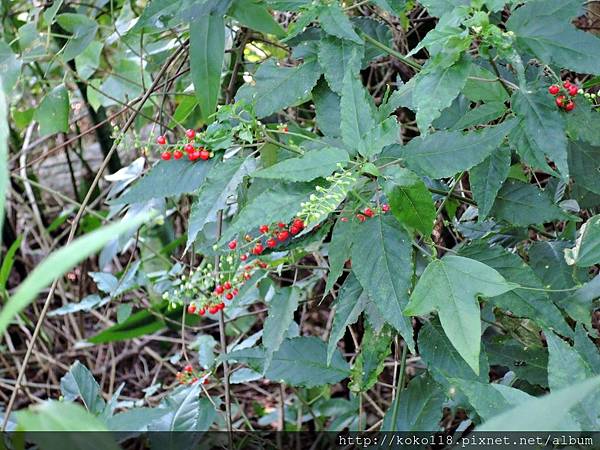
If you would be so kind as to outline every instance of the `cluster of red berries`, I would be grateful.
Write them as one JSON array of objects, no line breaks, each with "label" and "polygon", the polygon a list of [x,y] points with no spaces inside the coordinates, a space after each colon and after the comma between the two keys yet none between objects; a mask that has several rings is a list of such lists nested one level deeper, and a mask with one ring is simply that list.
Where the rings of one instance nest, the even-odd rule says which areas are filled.
[{"label": "cluster of red berries", "polygon": [[[292,221],[290,225],[281,222],[271,225],[261,225],[259,228],[259,237],[253,238],[247,234],[243,239],[252,247],[250,251],[253,255],[257,256],[263,253],[266,248],[275,248],[279,243],[283,243],[291,237],[301,232],[305,227],[304,220],[297,218]],[[232,250],[236,250],[238,247],[237,239],[228,243],[228,247]],[[243,253],[240,257],[241,261],[246,261],[248,257],[248,253]]]},{"label": "cluster of red berries", "polygon": [[192,366],[188,364],[184,368],[182,372],[177,372],[176,377],[177,381],[181,384],[195,384],[198,380],[202,380],[202,384],[207,384],[209,381],[208,377],[209,373],[205,372],[199,373],[195,372]]},{"label": "cluster of red berries", "polygon": [[[366,208],[360,212],[355,214],[356,219],[360,222],[365,222],[369,218],[373,218],[379,211],[383,214],[387,213],[390,209],[389,204],[382,204],[380,208],[375,208],[375,210],[369,207]],[[343,222],[348,222],[349,218],[344,216],[339,219]]]},{"label": "cluster of red berries", "polygon": [[[199,159],[204,160],[208,160],[214,156],[213,152],[209,151],[197,142],[197,135],[194,129],[189,129],[185,132],[188,142],[184,143],[174,144],[175,150],[164,150],[161,154],[161,159],[166,161],[172,158],[176,160],[180,159],[184,156],[184,152],[186,153],[190,161],[195,161]],[[167,140],[166,136],[162,135],[157,137],[157,143],[161,146],[167,145]]]},{"label": "cluster of red berries", "polygon": [[555,100],[556,104],[559,108],[563,109],[568,112],[571,111],[575,108],[575,103],[573,100],[579,93],[579,88],[575,85],[571,83],[567,79],[562,85],[562,87],[556,84],[552,85],[548,88],[548,92],[552,95],[556,97]]}]

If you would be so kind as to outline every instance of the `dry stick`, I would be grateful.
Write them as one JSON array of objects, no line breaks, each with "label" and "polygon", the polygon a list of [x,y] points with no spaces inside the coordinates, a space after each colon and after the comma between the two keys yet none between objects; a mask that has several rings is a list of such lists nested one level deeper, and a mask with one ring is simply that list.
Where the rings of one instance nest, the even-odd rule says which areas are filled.
[{"label": "dry stick", "polygon": [[[45,318],[58,283],[59,278],[55,278],[53,282],[40,314],[26,353],[22,362],[22,366],[17,377],[14,390],[11,395],[9,402],[6,409],[2,425],[0,431],[5,431],[9,417],[20,389],[22,380],[36,340],[41,330],[42,325]],[[108,165],[110,159],[118,146],[119,140],[116,140],[105,158],[94,179],[80,207],[72,224],[66,245],[72,242],[76,232],[79,222],[104,171]],[[161,79],[173,62],[186,47],[184,43],[169,59],[161,69],[153,83],[141,99],[139,108],[126,122],[122,130],[122,134],[126,133],[133,123],[139,111],[155,89]]]}]

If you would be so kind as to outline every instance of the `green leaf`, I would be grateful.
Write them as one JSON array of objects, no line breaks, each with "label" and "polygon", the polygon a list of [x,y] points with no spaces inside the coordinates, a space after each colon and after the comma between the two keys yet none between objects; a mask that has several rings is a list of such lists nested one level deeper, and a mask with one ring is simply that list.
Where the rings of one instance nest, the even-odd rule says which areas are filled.
[{"label": "green leaf", "polygon": [[431,15],[438,17],[440,17],[447,13],[452,12],[454,8],[464,5],[468,5],[471,3],[470,0],[422,0],[420,3],[426,8]]},{"label": "green leaf", "polygon": [[547,431],[576,431],[575,424],[570,418],[569,411],[592,393],[600,388],[600,376],[573,385],[569,387],[542,397],[532,399],[493,418],[476,429],[480,431],[528,431],[532,430]]},{"label": "green leaf", "polygon": [[506,112],[506,106],[501,102],[492,102],[483,104],[472,109],[467,112],[452,128],[456,130],[460,130],[481,124],[484,124],[499,118]]},{"label": "green leaf", "polygon": [[344,164],[348,162],[349,158],[346,151],[338,148],[330,147],[310,151],[299,157],[286,159],[276,164],[261,170],[254,172],[252,176],[257,178],[278,179],[290,181],[309,181],[321,177],[329,176],[338,168],[338,164]]},{"label": "green leaf", "polygon": [[346,39],[357,44],[363,44],[362,40],[354,30],[353,26],[349,19],[342,9],[337,1],[335,1],[326,6],[322,7],[319,13],[319,19],[322,29],[328,34],[342,39]]},{"label": "green leaf", "polygon": [[478,218],[480,222],[487,217],[497,196],[498,192],[508,176],[510,168],[511,158],[510,148],[502,146],[490,154],[485,160],[472,168],[469,173],[469,180],[474,199],[476,200],[478,208]]},{"label": "green leaf", "polygon": [[59,25],[65,30],[72,34],[65,45],[62,50],[62,59],[66,62],[74,58],[82,53],[94,39],[98,28],[98,23],[93,19],[82,14],[67,13],[56,16],[56,19]]},{"label": "green leaf", "polygon": [[[551,332],[545,333],[548,344],[549,359],[548,366],[548,379],[551,392],[571,386],[573,383],[582,382],[591,377],[597,375],[581,355],[573,348]],[[600,425],[600,392],[596,392],[581,401],[581,405],[573,408],[572,414],[580,424],[582,429],[586,430],[597,429]]]},{"label": "green leaf", "polygon": [[419,280],[411,296],[409,304],[404,313],[411,316],[424,315],[433,311],[437,311],[443,328],[451,343],[474,371],[479,375],[479,362],[481,329],[480,310],[477,300],[478,296],[492,297],[514,289],[516,285],[507,282],[498,272],[486,265],[471,259],[447,254],[443,259],[432,261],[426,268]]},{"label": "green leaf", "polygon": [[[600,113],[596,109],[592,107],[592,103],[584,102],[577,102],[577,108],[566,115],[566,123],[567,133],[570,139],[570,144],[574,141],[583,141],[595,146],[600,146],[600,130],[595,125],[600,118]],[[569,159],[569,165],[572,174],[574,172]]]},{"label": "green leaf", "polygon": [[203,183],[206,177],[213,167],[217,165],[214,159],[207,161],[192,162],[181,159],[180,160],[164,161],[160,161],[154,166],[138,181],[129,188],[129,190],[119,197],[109,202],[112,204],[129,204],[146,202],[155,198],[160,198],[173,196],[196,191]]},{"label": "green leaf", "polygon": [[195,340],[189,347],[197,351],[198,353],[198,360],[200,367],[206,370],[212,368],[215,361],[215,354],[214,349],[217,344],[217,342],[212,335],[207,334],[203,334],[198,336]]},{"label": "green leaf", "polygon": [[[0,298],[4,293],[6,286],[8,280],[14,264],[15,260],[15,254],[19,249],[23,240],[23,236],[19,236],[10,246],[4,254],[2,262],[0,266]],[[0,218],[3,214],[0,207]],[[2,225],[0,222],[0,229]]]},{"label": "green leaf", "polygon": [[598,298],[600,298],[600,276],[596,276],[582,287],[566,297],[564,296],[558,300],[558,305],[562,308],[574,319],[582,323],[591,328],[591,317],[593,309],[593,301]]},{"label": "green leaf", "polygon": [[332,358],[338,342],[344,335],[348,326],[355,323],[369,301],[368,296],[362,292],[365,292],[353,273],[350,273],[339,291],[337,300],[335,306],[335,311],[327,349],[327,363],[330,364]]},{"label": "green leaf", "polygon": [[494,102],[498,104],[502,104],[509,99],[509,95],[503,87],[501,83],[497,81],[496,75],[490,71],[478,65],[472,64],[468,79],[463,90],[463,95],[473,102],[482,102],[487,103]]},{"label": "green leaf", "polygon": [[142,407],[138,408],[133,408],[117,414],[106,419],[106,425],[111,431],[118,432],[134,432],[132,431],[144,432],[148,431],[149,426],[154,422],[158,420],[166,414],[166,411],[161,408],[153,408]]},{"label": "green leaf", "polygon": [[69,102],[69,95],[63,83],[50,91],[44,98],[34,113],[34,119],[39,123],[40,127],[39,134],[44,135],[53,134],[59,132],[67,132],[69,128],[69,124],[68,120],[70,107]]},{"label": "green leaf", "polygon": [[449,106],[458,95],[464,87],[471,68],[471,61],[464,56],[456,63],[448,67],[427,67],[420,73],[416,77],[414,88],[414,92],[427,93],[426,95],[421,95],[413,96],[413,104],[416,110],[416,117],[418,126],[422,133],[427,133],[429,127],[433,121],[441,115],[441,111]]},{"label": "green leaf", "polygon": [[229,15],[237,20],[244,25],[254,30],[268,34],[272,34],[278,37],[283,37],[286,33],[263,4],[262,0],[234,0],[228,12]]},{"label": "green leaf", "polygon": [[490,213],[492,216],[510,223],[517,226],[526,226],[532,224],[538,224],[558,219],[567,219],[572,218],[551,201],[545,192],[530,184],[514,180],[508,180],[500,190]]},{"label": "green leaf", "polygon": [[530,52],[544,63],[551,64],[577,72],[595,74],[600,73],[600,40],[592,34],[577,30],[571,24],[570,19],[578,15],[576,11],[580,10],[581,2],[566,2],[562,0],[538,0],[529,2],[514,12],[506,24],[507,28],[515,33],[517,48],[524,52]]},{"label": "green leaf", "polygon": [[128,220],[102,227],[75,240],[70,244],[52,253],[37,266],[21,284],[0,312],[0,333],[3,333],[16,315],[29,305],[48,284],[86,258],[100,250],[106,244],[117,237],[141,225],[149,219],[149,214],[141,214]]},{"label": "green leaf", "polygon": [[565,179],[570,175],[567,160],[567,141],[565,131],[565,122],[563,116],[551,99],[550,95],[544,92],[541,96],[537,87],[536,92],[526,91],[522,88],[514,93],[511,101],[513,110],[521,122],[517,130],[516,137],[513,141],[516,149],[526,162],[535,167],[547,170],[546,156],[555,163],[559,171]]},{"label": "green leaf", "polygon": [[436,381],[446,387],[450,387],[451,385],[448,380],[452,378],[458,378],[468,380],[478,380],[482,382],[488,382],[489,367],[487,358],[485,353],[481,352],[479,356],[479,364],[480,372],[478,376],[456,350],[448,339],[438,321],[434,320],[431,322],[427,322],[419,332],[418,341],[419,351],[422,358],[427,365],[429,371]]},{"label": "green leaf", "polygon": [[77,360],[70,368],[68,372],[61,379],[60,384],[61,392],[66,401],[73,401],[79,398],[83,401],[84,405],[89,412],[96,415],[100,413],[104,408],[105,404],[104,400],[102,399],[100,387],[88,369]]},{"label": "green leaf", "polygon": [[577,351],[594,373],[600,373],[600,353],[594,342],[590,338],[595,339],[594,338],[593,334],[589,337],[583,326],[580,323],[576,325],[576,329],[574,341],[574,349]]},{"label": "green leaf", "polygon": [[[3,89],[3,77],[0,77],[0,230],[3,230],[4,212],[4,207],[6,199],[6,195],[9,183],[9,175],[7,163],[8,157],[8,142],[9,132],[6,100]],[[2,283],[2,289],[4,289],[4,283]],[[4,261],[2,264],[2,268],[4,268]]]},{"label": "green leaf", "polygon": [[[491,303],[504,310],[509,311],[516,316],[529,318],[539,325],[544,328],[551,328],[566,336],[571,336],[572,332],[558,309],[543,290],[544,286],[533,270],[516,254],[508,252],[500,246],[489,247],[486,243],[480,241],[461,248],[460,255],[480,261],[498,271],[504,278],[525,288],[518,287],[508,292],[491,298]],[[538,290],[526,289],[531,288]]]},{"label": "green leaf", "polygon": [[[313,191],[313,185],[309,183],[282,183],[271,183],[269,187],[255,197],[239,211],[237,216],[228,228],[224,232],[220,242],[226,243],[239,233],[244,233],[248,230],[258,228],[261,224],[281,221],[285,223],[294,217],[300,208],[300,203],[306,200]],[[270,205],[266,209],[265,205]]]},{"label": "green leaf", "polygon": [[336,383],[349,376],[349,368],[339,351],[335,351],[330,365],[327,361],[327,354],[326,343],[315,337],[299,337],[291,339],[284,341],[277,352],[273,355],[272,362],[266,373],[266,377],[274,381],[280,380],[293,386],[312,387]]},{"label": "green leaf", "polygon": [[340,124],[341,120],[340,115],[340,97],[330,89],[326,81],[321,79],[313,90],[312,95],[313,102],[315,106],[316,122],[318,127],[325,136],[337,137],[341,135],[340,128]]},{"label": "green leaf", "polygon": [[386,183],[384,188],[390,205],[391,211],[401,224],[406,227],[409,232],[415,230],[424,236],[428,236],[432,233],[433,227],[436,217],[436,210],[431,195],[423,181],[411,171],[407,169],[394,167],[392,172],[391,170],[386,171],[386,176],[391,174],[390,179]]},{"label": "green leaf", "polygon": [[410,320],[402,315],[402,311],[407,304],[413,271],[411,238],[399,225],[395,218],[389,215],[377,215],[358,226],[354,232],[352,250],[352,270],[363,287],[375,303],[387,322],[398,330],[411,349],[413,348],[412,329]]},{"label": "green leaf", "polygon": [[[362,154],[367,153],[369,149],[365,148],[364,137],[375,125],[373,119],[372,108],[369,96],[361,81],[351,72],[346,72],[344,76],[340,107],[341,122],[340,127],[342,139],[346,145],[350,148],[358,150]],[[352,58],[358,58],[356,53]]]},{"label": "green leaf", "polygon": [[201,113],[202,121],[210,122],[209,116],[215,112],[219,97],[221,80],[221,72],[223,64],[225,43],[225,28],[223,15],[216,13],[201,16],[197,21],[190,21],[190,62],[192,78]]},{"label": "green leaf", "polygon": [[488,128],[482,131],[476,132],[463,133],[456,131],[439,131],[424,137],[419,137],[412,140],[401,149],[401,156],[405,159],[407,166],[419,174],[426,175],[435,178],[449,177],[461,171],[467,170],[480,163],[495,150],[499,147],[505,137],[516,124],[514,120],[504,121],[501,125]]},{"label": "green leaf", "polygon": [[287,334],[294,317],[294,314],[298,306],[299,297],[299,293],[296,288],[288,287],[277,290],[268,304],[268,314],[264,324],[262,340],[263,345],[266,351],[266,367],[268,368],[273,353],[278,350]]},{"label": "green leaf", "polygon": [[307,99],[322,73],[319,65],[316,60],[311,59],[296,67],[287,67],[279,66],[274,60],[268,60],[261,64],[254,75],[252,84],[246,84],[239,89],[236,97],[237,101],[243,100],[250,103],[254,102],[256,114],[260,118],[270,115],[286,107],[298,105]]},{"label": "green leaf", "polygon": [[579,231],[579,235],[574,248],[565,250],[565,258],[568,264],[583,267],[590,267],[600,263],[600,214],[592,217],[583,225]]},{"label": "green leaf", "polygon": [[422,375],[411,380],[407,388],[400,392],[399,402],[396,420],[396,424],[392,424],[393,403],[389,410],[386,413],[381,430],[386,431],[412,432],[436,430],[440,421],[442,416],[443,404],[446,396],[443,388],[428,376]]},{"label": "green leaf", "polygon": [[2,70],[2,78],[0,81],[0,87],[2,87],[2,91],[6,96],[10,95],[20,76],[22,63],[11,50],[10,46],[4,42],[0,40],[0,67]]},{"label": "green leaf", "polygon": [[391,327],[385,327],[378,333],[373,330],[372,326],[368,325],[365,329],[361,344],[360,352],[356,358],[351,369],[349,388],[351,392],[366,392],[374,386],[384,368],[385,360],[391,352],[391,345],[393,336]]},{"label": "green leaf", "polygon": [[594,193],[600,194],[600,178],[598,175],[600,172],[600,146],[595,146],[589,145],[581,141],[569,141],[568,150],[568,163],[572,177],[575,183]]},{"label": "green leaf", "polygon": [[330,243],[328,249],[329,272],[325,289],[325,293],[329,293],[334,284],[342,273],[345,264],[351,257],[351,250],[353,231],[355,221],[345,221],[337,220],[334,227]]},{"label": "green leaf", "polygon": [[514,340],[485,342],[485,350],[490,364],[502,366],[515,373],[518,378],[527,381],[532,384],[537,384],[543,387],[548,387],[547,367],[548,357],[546,349],[541,347],[535,347],[527,346],[513,339]]},{"label": "green leaf", "polygon": [[150,431],[160,431],[183,432],[200,431],[198,428],[201,406],[199,397],[201,390],[200,383],[196,383],[190,386],[180,386],[161,402],[160,407],[168,411],[166,414],[156,421],[150,426]]},{"label": "green leaf", "polygon": [[369,158],[380,153],[384,147],[401,142],[401,131],[396,117],[394,116],[388,118],[371,129],[364,137],[364,143],[359,150],[363,156]]},{"label": "green leaf", "polygon": [[192,205],[188,225],[188,235],[186,248],[189,248],[206,224],[212,222],[216,221],[218,211],[223,209],[226,204],[227,198],[233,194],[245,176],[253,171],[256,161],[252,158],[229,158],[209,172],[204,182],[198,191],[198,194]]},{"label": "green leaf", "polygon": [[77,73],[81,79],[86,80],[90,78],[98,68],[100,64],[100,58],[103,47],[102,43],[94,40],[81,54],[75,57],[75,61]]},{"label": "green leaf", "polygon": [[355,77],[359,72],[361,67],[361,61],[364,56],[364,46],[356,44],[350,41],[333,37],[326,37],[319,42],[319,62],[324,72],[325,78],[333,91],[341,95],[343,90],[343,82],[345,74],[349,72]]}]

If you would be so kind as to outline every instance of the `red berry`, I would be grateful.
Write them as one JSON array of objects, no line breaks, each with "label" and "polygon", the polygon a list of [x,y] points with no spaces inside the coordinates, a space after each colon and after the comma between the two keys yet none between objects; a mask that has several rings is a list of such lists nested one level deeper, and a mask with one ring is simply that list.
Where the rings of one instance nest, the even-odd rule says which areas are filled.
[{"label": "red berry", "polygon": [[558,95],[555,100],[556,104],[559,108],[562,108],[564,106],[566,99],[567,98],[563,95]]},{"label": "red berry", "polygon": [[303,229],[305,225],[303,221],[304,220],[299,219],[295,219],[292,225],[300,229],[301,230]]},{"label": "red berry", "polygon": [[244,254],[240,255],[240,260],[242,261],[246,261],[248,257],[248,255],[247,254]]},{"label": "red berry", "polygon": [[199,154],[200,159],[204,160],[208,160],[210,157],[210,152],[208,152],[208,151],[204,149],[200,151]]},{"label": "red berry", "polygon": [[286,224],[281,222],[279,222],[278,225],[279,228],[285,228],[286,226]]},{"label": "red berry", "polygon": [[205,380],[204,378],[203,384],[208,384],[209,382],[208,376]]},{"label": "red berry", "polygon": [[347,217],[343,217],[339,219],[343,222],[348,222],[348,218]]},{"label": "red berry", "polygon": [[292,235],[295,235],[297,234],[302,230],[300,229],[294,225],[293,224],[290,228],[290,231]]},{"label": "red berry", "polygon": [[184,146],[184,151],[189,154],[195,151],[195,148],[193,144],[189,143]]},{"label": "red berry", "polygon": [[251,277],[251,275],[247,272],[245,272],[244,275],[243,274],[245,280],[249,280]]},{"label": "red berry", "polygon": [[234,288],[232,292],[232,293],[234,296],[238,294],[239,290],[236,288]]},{"label": "red berry", "polygon": [[568,89],[571,85],[570,81],[566,80],[565,82],[564,80],[563,87],[566,89]]},{"label": "red berry", "polygon": [[387,204],[383,204],[381,208],[384,213],[389,211],[390,210],[390,206]]},{"label": "red berry", "polygon": [[215,305],[209,307],[208,312],[211,314],[215,314],[219,311],[219,307]]},{"label": "red berry", "polygon": [[573,101],[569,101],[564,107],[566,111],[572,111],[575,107],[575,103]]},{"label": "red berry", "polygon": [[276,245],[277,244],[275,239],[271,238],[266,241],[267,246],[271,248],[274,248]]},{"label": "red berry", "polygon": [[224,289],[227,289],[225,290],[231,289],[232,286],[230,282],[228,281],[226,281],[223,285]]},{"label": "red berry", "polygon": [[225,304],[222,302],[220,303],[216,306],[220,309],[218,310],[223,310],[225,308]]},{"label": "red berry", "polygon": [[368,217],[373,217],[374,215],[374,213],[372,209],[370,208],[365,208],[365,210],[363,212],[364,215]]},{"label": "red berry", "polygon": [[163,135],[157,137],[156,142],[160,145],[165,145],[167,142],[166,137]]},{"label": "red berry", "polygon": [[557,95],[560,90],[559,86],[555,85],[551,85],[548,89],[548,92],[552,95]]},{"label": "red berry", "polygon": [[191,140],[192,139],[194,139],[196,134],[195,130],[192,129],[188,129],[186,132],[186,137]]},{"label": "red berry", "polygon": [[264,234],[268,233],[269,229],[268,225],[261,225],[259,228],[259,232],[263,234]]},{"label": "red berry", "polygon": [[286,230],[282,231],[277,234],[277,239],[280,241],[285,241],[289,236],[289,232]]},{"label": "red berry", "polygon": [[187,372],[191,372],[193,371],[193,367],[191,365],[187,365],[184,367],[184,371]]},{"label": "red berry", "polygon": [[171,153],[168,151],[163,151],[161,155],[161,159],[166,161],[171,159]]},{"label": "red berry", "polygon": [[215,293],[218,294],[222,294],[224,291],[224,287],[220,285],[217,285],[215,288]]},{"label": "red berry", "polygon": [[229,242],[228,247],[232,250],[236,249],[237,245],[237,241],[236,240],[232,240],[234,241]]},{"label": "red berry", "polygon": [[203,306],[203,308],[200,308],[198,312],[198,313],[200,316],[204,316],[206,312],[206,310]]},{"label": "red berry", "polygon": [[179,151],[181,150],[177,150],[173,152],[173,155],[174,159],[178,160],[182,158],[183,156],[183,152]]},{"label": "red berry", "polygon": [[194,304],[190,304],[187,309],[187,311],[189,314],[193,314],[196,310],[196,306]]},{"label": "red berry", "polygon": [[232,300],[233,298],[233,294],[231,293],[227,293],[225,297],[226,297],[227,300]]},{"label": "red berry", "polygon": [[570,96],[576,96],[578,94],[578,90],[577,86],[571,85],[568,90]]},{"label": "red berry", "polygon": [[188,156],[191,161],[194,161],[200,158],[200,152],[196,150],[192,151],[194,152],[188,153]]},{"label": "red berry", "polygon": [[264,262],[262,261],[258,261],[258,263],[259,267],[264,269],[268,267],[268,265]]},{"label": "red berry", "polygon": [[261,244],[259,243],[258,242],[252,250],[252,253],[255,255],[260,255],[264,250],[264,246]]},{"label": "red berry", "polygon": [[364,222],[366,220],[366,216],[362,214],[360,214],[360,213],[356,215],[357,219],[361,222]]}]

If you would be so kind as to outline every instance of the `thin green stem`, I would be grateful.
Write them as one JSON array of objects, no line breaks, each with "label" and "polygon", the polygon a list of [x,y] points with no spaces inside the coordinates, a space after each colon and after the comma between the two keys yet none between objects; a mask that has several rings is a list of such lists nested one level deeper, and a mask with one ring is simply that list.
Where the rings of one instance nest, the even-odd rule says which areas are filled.
[{"label": "thin green stem", "polygon": [[382,43],[365,33],[361,33],[361,37],[365,40],[392,56],[396,58],[405,64],[409,66],[418,72],[422,69],[421,65],[411,58],[406,56]]},{"label": "thin green stem", "polygon": [[401,392],[403,388],[405,375],[407,352],[407,346],[406,342],[402,349],[401,362],[400,372],[396,389],[396,396],[394,400],[391,419],[391,430],[392,432],[396,431],[396,425],[400,400]]}]

